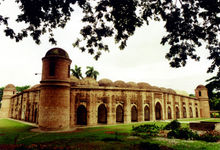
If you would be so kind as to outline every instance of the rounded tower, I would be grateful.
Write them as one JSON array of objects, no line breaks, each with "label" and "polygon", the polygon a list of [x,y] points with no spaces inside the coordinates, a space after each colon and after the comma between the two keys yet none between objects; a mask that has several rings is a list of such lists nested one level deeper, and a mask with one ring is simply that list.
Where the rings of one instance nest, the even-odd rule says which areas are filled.
[{"label": "rounded tower", "polygon": [[9,84],[4,88],[3,92],[2,101],[2,103],[0,111],[0,117],[5,118],[9,118],[10,116],[9,117],[10,106],[11,98],[15,93],[16,95],[16,88],[13,84]]},{"label": "rounded tower", "polygon": [[70,115],[70,67],[71,61],[66,51],[60,48],[54,48],[49,50],[46,54],[44,58],[42,58],[42,77],[40,86],[41,90],[40,92],[39,111],[39,128],[42,130],[59,130],[64,129],[69,127]]},{"label": "rounded tower", "polygon": [[195,89],[195,93],[196,97],[200,102],[200,116],[203,118],[210,118],[210,108],[209,104],[208,91],[206,87],[202,85],[200,85]]}]

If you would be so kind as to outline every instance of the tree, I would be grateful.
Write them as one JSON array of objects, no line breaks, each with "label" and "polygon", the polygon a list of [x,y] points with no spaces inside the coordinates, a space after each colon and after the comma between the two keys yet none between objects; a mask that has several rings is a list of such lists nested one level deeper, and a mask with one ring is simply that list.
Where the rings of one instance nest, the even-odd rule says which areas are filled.
[{"label": "tree", "polygon": [[99,76],[99,72],[95,70],[94,71],[94,67],[87,66],[87,71],[85,72],[86,76],[86,77],[90,77],[95,79],[96,81],[98,74]]},{"label": "tree", "polygon": [[208,90],[208,94],[210,101],[209,100],[210,106],[210,108],[213,110],[220,110],[220,72],[217,72],[219,73],[215,76],[207,80],[207,82],[209,82],[206,86]]},{"label": "tree", "polygon": [[0,87],[0,101],[1,103],[2,99],[4,87]]},{"label": "tree", "polygon": [[72,73],[72,75],[79,79],[84,78],[82,76],[81,67],[79,67],[76,65],[75,64],[75,68],[70,70]]},{"label": "tree", "polygon": [[23,86],[16,86],[16,90],[18,93],[22,92],[27,89],[30,88],[30,85],[27,85]]},{"label": "tree", "polygon": [[49,42],[56,44],[56,40],[54,39],[53,30],[59,27],[64,28],[66,24],[71,18],[71,14],[74,13],[74,6],[77,5],[82,9],[83,15],[82,22],[85,23],[80,32],[82,36],[77,39],[72,46],[80,47],[78,48],[82,51],[89,51],[87,52],[94,55],[95,59],[99,58],[102,51],[109,51],[108,45],[104,41],[106,38],[113,37],[118,44],[120,49],[125,49],[128,38],[133,35],[136,29],[146,24],[148,25],[150,20],[161,21],[165,22],[164,28],[166,29],[167,33],[161,40],[161,45],[170,44],[170,49],[166,56],[166,57],[170,62],[171,67],[178,67],[185,66],[189,57],[199,62],[200,57],[196,53],[196,48],[205,45],[210,54],[208,58],[213,61],[207,72],[212,72],[220,66],[220,43],[219,39],[220,27],[220,0],[136,0],[99,0],[95,1],[83,0],[29,0],[14,0],[18,4],[21,11],[16,20],[19,23],[24,22],[28,26],[17,32],[9,25],[9,17],[0,15],[0,24],[4,26],[5,35],[8,36],[18,42],[19,41],[26,37],[31,36],[36,43],[40,45],[40,36],[46,33],[49,33]]}]

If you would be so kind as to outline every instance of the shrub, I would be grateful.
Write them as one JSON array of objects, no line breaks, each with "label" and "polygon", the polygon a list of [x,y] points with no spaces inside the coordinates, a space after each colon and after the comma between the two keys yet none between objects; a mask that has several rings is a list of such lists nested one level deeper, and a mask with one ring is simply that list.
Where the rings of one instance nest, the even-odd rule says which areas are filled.
[{"label": "shrub", "polygon": [[180,122],[177,121],[179,120],[174,120],[172,121],[165,126],[164,129],[167,130],[175,130],[180,128],[181,126]]},{"label": "shrub", "polygon": [[160,129],[160,127],[154,124],[153,125],[151,124],[144,124],[146,125],[141,125],[134,127],[134,126],[132,127],[133,135],[141,136],[142,137],[155,136],[159,133]]},{"label": "shrub", "polygon": [[193,131],[187,128],[179,128],[175,130],[171,130],[167,135],[168,138],[172,138],[183,139],[187,140],[190,139],[198,139],[199,137],[197,133],[191,132]]},{"label": "shrub", "polygon": [[216,141],[220,140],[220,136],[219,133],[213,131],[209,132],[211,131],[207,132],[204,134],[200,135],[199,140],[202,140],[208,142],[218,142]]}]

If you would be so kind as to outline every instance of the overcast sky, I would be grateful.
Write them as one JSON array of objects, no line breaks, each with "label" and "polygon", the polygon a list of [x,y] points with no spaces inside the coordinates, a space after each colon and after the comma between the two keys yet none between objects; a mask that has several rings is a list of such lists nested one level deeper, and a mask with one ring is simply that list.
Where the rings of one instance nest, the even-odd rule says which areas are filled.
[{"label": "overcast sky", "polygon": [[[204,81],[215,74],[206,74],[208,66],[210,66],[211,62],[207,60],[208,52],[205,48],[200,48],[197,53],[201,55],[201,59],[199,63],[192,60],[188,60],[186,67],[178,68],[171,68],[167,59],[165,59],[165,54],[169,51],[169,46],[164,46],[160,45],[161,38],[165,35],[165,30],[162,22],[153,22],[148,26],[144,26],[136,31],[134,35],[128,41],[127,47],[122,51],[118,49],[118,45],[115,45],[113,41],[109,41],[110,47],[110,53],[104,53],[98,61],[95,61],[92,56],[86,53],[82,53],[77,48],[73,48],[72,44],[79,35],[79,31],[82,25],[80,21],[80,13],[76,12],[71,20],[64,29],[58,29],[54,32],[58,43],[56,47],[60,47],[67,51],[72,61],[71,69],[76,64],[82,67],[83,74],[85,77],[86,66],[93,66],[100,74],[97,79],[107,78],[113,81],[120,80],[127,82],[131,81],[138,82],[146,82],[155,86],[176,89],[187,91],[189,93],[193,93],[197,85],[201,84],[205,85],[207,83]],[[47,51],[55,46],[51,45],[48,41],[47,36],[43,36],[41,39],[42,41],[40,45],[36,45],[32,39],[28,38],[18,43],[4,36],[2,31],[2,27],[0,27],[0,42],[1,48],[0,59],[0,87],[4,86],[10,83],[14,84],[16,86],[30,85],[32,86],[39,83],[41,79],[41,75],[35,75],[35,73],[41,73],[42,69],[42,57],[44,57]],[[9,4],[0,6],[0,13],[11,16],[18,13],[16,7],[8,3]],[[24,25],[23,24],[19,26],[15,25],[18,29]]]}]

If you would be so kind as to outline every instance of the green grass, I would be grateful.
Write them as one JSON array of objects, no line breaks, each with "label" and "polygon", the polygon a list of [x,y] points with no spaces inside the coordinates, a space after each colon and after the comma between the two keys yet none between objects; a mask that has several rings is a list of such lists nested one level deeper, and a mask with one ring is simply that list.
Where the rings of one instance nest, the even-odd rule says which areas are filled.
[{"label": "green grass", "polygon": [[[216,150],[220,149],[220,143],[210,143],[199,141],[190,141],[174,139],[170,139],[158,137],[149,139],[142,139],[140,138],[136,139],[130,138],[132,126],[135,126],[146,123],[119,124],[119,125],[104,126],[84,128],[79,128],[73,132],[57,133],[35,133],[30,131],[30,129],[35,127],[11,120],[5,119],[0,119],[0,144],[21,144],[30,145],[36,149],[46,146],[53,149],[55,145],[58,148],[68,147],[74,149],[113,149],[117,150],[124,149],[139,149],[149,147],[153,147],[158,148],[162,146],[167,146],[178,150],[185,149],[199,149]],[[160,122],[145,122],[148,124],[155,124],[159,126],[164,126],[168,123],[162,121]],[[185,128],[189,124],[185,123],[181,125]]]}]

